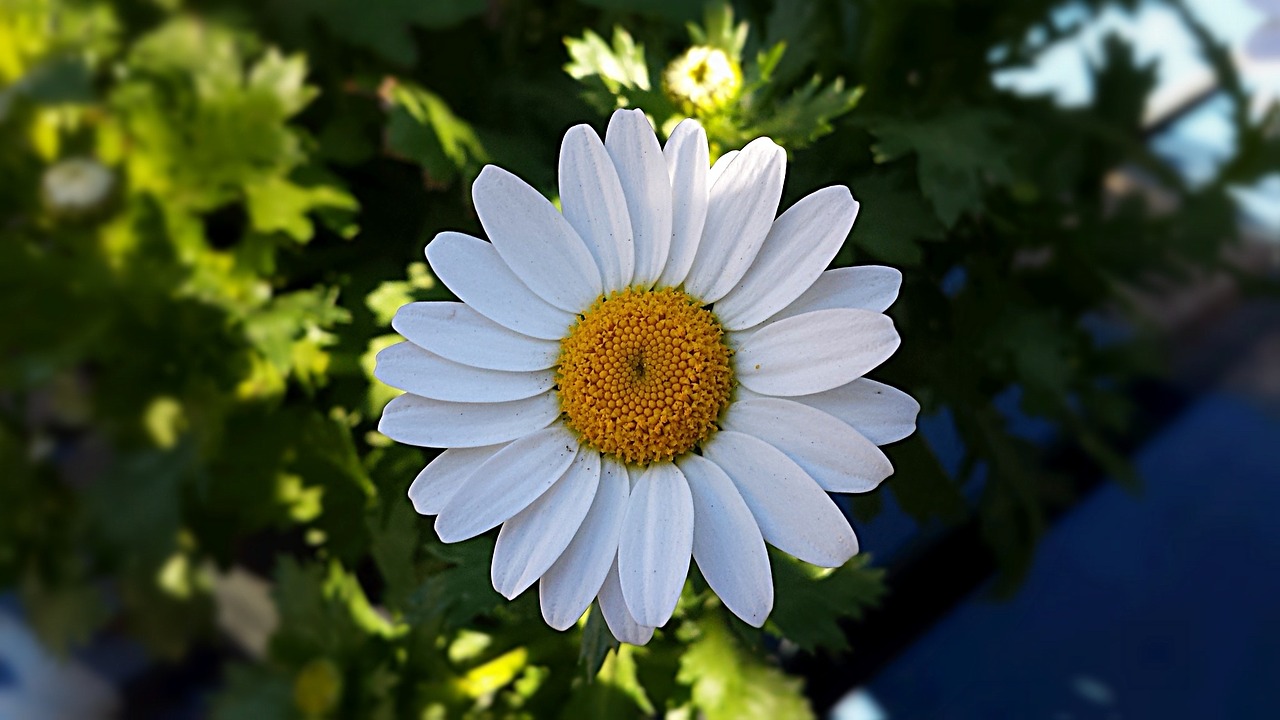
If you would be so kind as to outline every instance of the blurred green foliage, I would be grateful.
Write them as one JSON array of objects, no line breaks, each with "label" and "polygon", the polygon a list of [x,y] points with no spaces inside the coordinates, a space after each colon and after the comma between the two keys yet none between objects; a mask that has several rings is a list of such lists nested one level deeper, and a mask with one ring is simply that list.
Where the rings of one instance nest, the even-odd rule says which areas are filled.
[{"label": "blurred green foliage", "polygon": [[[372,430],[381,407],[395,392],[371,379],[372,353],[390,343],[388,318],[404,301],[449,298],[422,261],[422,246],[442,228],[478,232],[468,185],[486,161],[509,167],[551,195],[559,137],[572,123],[602,125],[613,107],[642,106],[665,133],[688,106],[662,93],[662,70],[695,43],[722,49],[743,72],[731,102],[698,109],[719,155],[767,133],[791,152],[786,204],[824,184],[849,184],[864,209],[836,264],[887,262],[903,269],[906,282],[893,314],[905,344],[877,377],[907,389],[931,412],[948,410],[967,451],[960,473],[950,476],[919,436],[888,449],[898,474],[856,507],[869,514],[885,491],[922,522],[978,516],[1008,580],[1018,578],[1064,485],[1039,448],[1011,434],[992,398],[1018,386],[1024,412],[1045,419],[1112,473],[1125,470],[1112,445],[1132,413],[1118,387],[1155,369],[1149,333],[1104,343],[1082,327],[1082,318],[1127,309],[1126,285],[1220,265],[1236,212],[1226,190],[1280,165],[1280,142],[1252,120],[1226,54],[1194,26],[1232,104],[1239,150],[1209,182],[1192,188],[1145,145],[1141,114],[1155,74],[1114,38],[1095,67],[1095,100],[1075,110],[996,89],[992,72],[1023,66],[1086,18],[1064,23],[1047,0],[750,0],[729,6],[633,0],[384,0],[270,0],[4,0],[0,5],[0,565],[0,588],[15,589],[40,633],[58,648],[86,640],[107,623],[141,640],[160,657],[178,659],[195,643],[216,645],[214,587],[237,564],[272,579],[279,623],[263,659],[229,666],[214,717],[642,717],[806,717],[803,687],[778,666],[777,637],[799,652],[846,652],[838,624],[880,600],[882,576],[862,559],[822,574],[775,553],[778,606],[763,632],[730,617],[695,574],[672,624],[645,648],[616,648],[597,614],[563,635],[542,624],[532,592],[508,604],[489,587],[490,537],[445,547],[405,501],[405,489],[430,453],[391,444]],[[110,170],[111,186],[72,208],[46,186],[51,166],[85,157]],[[1138,171],[1172,199],[1172,211],[1108,188],[1117,169]],[[980,470],[988,479],[974,510],[960,491]]]}]

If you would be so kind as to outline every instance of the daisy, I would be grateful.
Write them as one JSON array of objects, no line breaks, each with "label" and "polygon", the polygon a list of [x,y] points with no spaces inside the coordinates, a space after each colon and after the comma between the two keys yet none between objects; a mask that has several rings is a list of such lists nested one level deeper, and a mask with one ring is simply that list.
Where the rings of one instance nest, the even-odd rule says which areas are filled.
[{"label": "daisy", "polygon": [[52,210],[68,215],[82,214],[97,209],[109,198],[115,183],[112,171],[92,158],[76,157],[61,161],[47,168],[42,175],[41,190],[46,203]]},{"label": "daisy", "polygon": [[509,599],[538,583],[542,615],[558,631],[574,625],[595,598],[617,639],[641,645],[672,616],[692,559],[727,608],[754,627],[763,625],[774,598],[766,543],[816,566],[839,567],[858,551],[857,541],[845,517],[827,493],[870,491],[893,471],[880,446],[912,433],[919,405],[903,392],[862,377],[892,354],[900,340],[884,310],[896,299],[901,274],[885,266],[825,270],[851,229],[859,205],[843,185],[817,190],[775,219],[785,174],[786,153],[766,137],[725,155],[709,168],[706,134],[695,120],[682,121],[662,148],[642,111],[620,109],[611,117],[604,141],[586,124],[566,132],[558,161],[562,212],[519,178],[497,167],[486,166],[473,185],[474,204],[489,242],[452,231],[438,234],[425,250],[434,273],[462,302],[414,302],[401,308],[391,323],[407,340],[379,354],[375,376],[407,392],[387,404],[378,429],[397,442],[446,449],[413,480],[408,495],[419,513],[436,516],[435,529],[442,542],[462,541],[501,525],[492,559],[492,585]]}]

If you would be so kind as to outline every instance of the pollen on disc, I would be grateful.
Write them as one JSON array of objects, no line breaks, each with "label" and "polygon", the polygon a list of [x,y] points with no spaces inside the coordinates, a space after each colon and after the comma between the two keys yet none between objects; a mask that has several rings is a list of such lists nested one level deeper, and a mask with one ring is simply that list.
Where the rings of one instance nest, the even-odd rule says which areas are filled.
[{"label": "pollen on disc", "polygon": [[715,317],[685,293],[675,289],[649,290],[626,289],[601,299],[585,312],[563,341],[556,373],[560,400],[567,422],[589,446],[636,465],[671,459],[693,448],[715,429],[715,421],[728,400],[732,386],[731,351],[723,342],[723,331]]}]

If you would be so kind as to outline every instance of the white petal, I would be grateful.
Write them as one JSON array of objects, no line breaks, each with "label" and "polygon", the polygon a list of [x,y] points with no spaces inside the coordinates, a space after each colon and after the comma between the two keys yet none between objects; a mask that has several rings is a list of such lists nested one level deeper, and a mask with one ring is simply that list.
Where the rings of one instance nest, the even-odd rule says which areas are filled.
[{"label": "white petal", "polygon": [[852,226],[859,206],[845,186],[833,186],[816,191],[800,200],[775,221],[750,268],[736,286],[714,306],[716,315],[728,330],[739,330],[757,325],[792,302],[815,282],[840,248]]},{"label": "white petal", "polygon": [[654,627],[640,625],[631,614],[625,602],[620,584],[618,566],[615,558],[600,590],[599,597],[600,608],[607,624],[614,637],[620,641],[635,645],[645,645],[652,638]]},{"label": "white petal", "polygon": [[526,286],[553,306],[575,313],[587,308],[602,292],[600,272],[586,245],[553,204],[521,179],[503,169],[491,165],[484,168],[472,186],[472,194],[477,214],[490,240],[504,261]]},{"label": "white petal", "polygon": [[722,427],[759,438],[780,450],[795,462],[827,492],[854,493],[867,492],[874,489],[893,472],[892,465],[882,451],[851,427],[831,415],[810,406],[782,398],[761,397],[757,399],[739,400],[731,404],[723,418]]},{"label": "white petal", "polygon": [[474,447],[510,441],[546,427],[559,417],[561,410],[555,393],[545,393],[535,397],[503,403],[455,403],[430,399],[406,393],[393,399],[385,406],[378,428],[379,432],[398,442],[426,447]]},{"label": "white petal", "polygon": [[861,309],[879,313],[891,306],[896,299],[901,283],[902,275],[897,269],[883,266],[858,266],[830,270],[822,273],[806,291],[770,319],[774,321],[819,310],[838,308]]},{"label": "white petal", "polygon": [[491,243],[461,233],[442,232],[426,247],[426,255],[434,273],[456,296],[482,315],[514,331],[540,339],[557,340],[566,336],[577,316],[552,306],[523,284],[500,256]]},{"label": "white petal", "polygon": [[670,180],[660,145],[648,120],[642,110],[616,110],[611,117],[606,132],[605,145],[618,173],[632,224],[635,252],[634,285],[652,286],[661,274],[670,249],[672,220],[672,200]]},{"label": "white petal", "polygon": [[684,476],[673,463],[658,463],[651,466],[642,476],[631,493],[619,540],[618,563],[621,584],[628,608],[639,623],[648,626],[661,626],[669,619],[674,610],[688,572],[693,534],[693,507],[691,493]]},{"label": "white petal", "polygon": [[707,303],[716,302],[730,291],[743,276],[754,259],[773,222],[781,195],[786,163],[786,152],[767,138],[758,138],[747,145],[711,187],[706,221],[702,237],[685,285],[687,292]]},{"label": "white petal", "polygon": [[527,507],[562,477],[578,453],[577,439],[565,426],[558,424],[520,438],[508,445],[475,470],[464,489],[451,499],[436,518],[435,529],[442,542],[451,543],[474,537],[500,524]]},{"label": "white petal", "polygon": [[708,145],[705,131],[696,120],[686,119],[677,125],[669,137],[663,151],[671,182],[672,198],[672,233],[671,248],[658,284],[662,286],[677,287],[684,281],[692,264],[704,227],[708,202]]},{"label": "white petal", "polygon": [[565,218],[585,242],[600,270],[605,292],[629,286],[634,272],[635,254],[631,221],[625,196],[614,163],[596,132],[589,125],[576,125],[567,132],[562,143],[558,169],[561,203]]},{"label": "white petal", "polygon": [[739,344],[735,359],[736,373],[740,382],[749,389],[765,395],[789,396],[816,393],[848,383],[876,367],[893,354],[901,342],[890,318],[884,315],[863,310],[829,308],[764,325]]},{"label": "white petal", "polygon": [[630,491],[626,468],[614,459],[604,457],[599,487],[586,517],[566,549],[541,579],[539,586],[542,616],[549,626],[558,630],[565,630],[578,620],[599,592],[617,553],[618,539]]},{"label": "white petal", "polygon": [[421,515],[437,515],[466,483],[476,469],[504,447],[505,443],[471,448],[451,448],[438,455],[415,478],[408,491],[408,495],[415,509]]},{"label": "white petal", "polygon": [[589,449],[580,452],[563,476],[547,491],[522,510],[503,523],[495,546],[491,569],[491,577],[495,590],[510,600],[520,594],[542,576],[561,555],[579,529],[591,505],[600,481],[600,454]]},{"label": "white petal", "polygon": [[857,540],[843,514],[827,494],[795,463],[778,450],[762,440],[734,431],[720,431],[704,447],[704,455],[719,466],[732,480],[756,519],[765,541],[805,562],[824,567],[838,567],[858,552]]},{"label": "white petal", "polygon": [[884,445],[907,437],[915,431],[917,416],[920,410],[920,404],[908,394],[896,388],[865,378],[861,378],[851,383],[819,393],[793,397],[795,401],[814,407],[840,419],[876,445]]},{"label": "white petal", "polygon": [[725,153],[719,157],[709,170],[707,181],[707,185],[708,189],[712,187],[723,173],[726,168],[735,160],[740,153],[737,149]]},{"label": "white petal", "polygon": [[688,454],[677,464],[688,480],[694,504],[694,533],[692,551],[702,575],[728,609],[753,627],[761,627],[772,608],[774,592],[768,555],[761,532],[750,510],[728,476],[713,462],[697,455]]},{"label": "white petal", "polygon": [[402,342],[385,348],[377,354],[374,376],[388,385],[418,395],[438,400],[468,403],[491,403],[523,399],[543,393],[555,386],[555,373],[550,370],[527,372],[511,372],[483,369],[450,361],[409,342]]},{"label": "white petal", "polygon": [[413,302],[402,306],[392,319],[392,327],[412,343],[446,359],[474,367],[508,371],[535,371],[552,367],[556,363],[560,343],[549,340],[536,339],[509,329],[489,319],[463,302]]}]

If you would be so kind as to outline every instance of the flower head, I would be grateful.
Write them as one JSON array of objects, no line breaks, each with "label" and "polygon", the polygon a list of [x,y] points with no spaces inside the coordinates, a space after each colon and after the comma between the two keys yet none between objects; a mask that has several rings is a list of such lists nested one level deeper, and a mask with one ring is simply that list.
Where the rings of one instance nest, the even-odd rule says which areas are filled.
[{"label": "flower head", "polygon": [[709,114],[725,106],[736,98],[742,86],[743,77],[739,63],[720,48],[705,46],[694,46],[670,63],[663,72],[662,85],[664,93],[684,114],[693,116]]},{"label": "flower head", "polygon": [[462,302],[410,303],[399,310],[392,324],[407,340],[379,354],[376,377],[406,391],[385,408],[379,430],[399,442],[446,449],[415,478],[408,495],[419,513],[437,516],[435,530],[443,542],[461,541],[501,525],[492,563],[493,587],[510,599],[538,582],[543,617],[557,630],[571,626],[597,597],[611,632],[625,642],[643,643],[672,616],[692,558],[726,606],[749,624],[761,626],[773,606],[773,589],[766,543],[813,565],[838,567],[857,552],[857,538],[828,493],[871,491],[893,470],[878,446],[911,434],[919,404],[902,392],[863,377],[893,353],[900,339],[884,311],[896,298],[901,274],[883,266],[824,270],[850,231],[859,205],[842,185],[817,190],[776,218],[785,171],[785,151],[763,137],[709,165],[705,132],[691,119],[680,124],[662,148],[643,112],[621,110],[612,115],[604,141],[585,124],[568,130],[560,152],[559,181],[563,213],[513,174],[487,166],[472,186],[475,205],[489,242],[454,232],[441,232],[426,248],[435,274]]},{"label": "flower head", "polygon": [[100,208],[107,200],[114,186],[115,181],[112,171],[94,159],[86,158],[71,158],[56,163],[45,170],[41,183],[43,196],[48,206],[57,213],[72,216],[86,213]]}]

